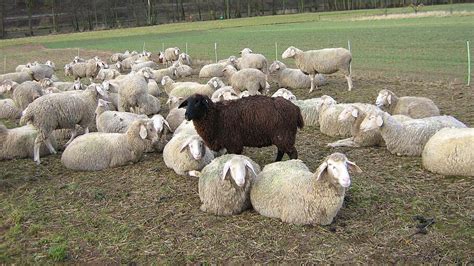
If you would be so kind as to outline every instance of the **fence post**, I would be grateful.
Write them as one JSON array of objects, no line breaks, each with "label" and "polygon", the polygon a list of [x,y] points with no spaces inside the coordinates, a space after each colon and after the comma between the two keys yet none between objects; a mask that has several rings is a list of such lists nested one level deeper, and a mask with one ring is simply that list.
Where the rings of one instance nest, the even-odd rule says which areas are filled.
[{"label": "fence post", "polygon": [[6,67],[7,57],[5,54],[4,59],[4,69],[3,73],[5,74],[6,72]]},{"label": "fence post", "polygon": [[165,49],[164,48],[164,43],[162,43],[162,51],[163,53]]},{"label": "fence post", "polygon": [[188,44],[186,41],[185,48],[185,53],[188,54]]},{"label": "fence post", "polygon": [[[349,39],[348,42],[348,49],[352,55],[351,47],[351,43]],[[352,60],[349,67],[349,73],[352,73]]]},{"label": "fence post", "polygon": [[79,58],[80,54],[80,48],[77,48],[77,55]]},{"label": "fence post", "polygon": [[145,50],[145,43],[144,41],[142,52],[146,51]]},{"label": "fence post", "polygon": [[471,66],[470,49],[470,43],[471,42],[467,41],[467,48],[468,64],[468,74],[467,85],[470,86],[471,72]]},{"label": "fence post", "polygon": [[275,60],[278,60],[278,49],[277,42],[275,42]]},{"label": "fence post", "polygon": [[215,54],[215,61],[217,64],[218,59],[217,58],[217,44],[216,42],[214,46]]}]

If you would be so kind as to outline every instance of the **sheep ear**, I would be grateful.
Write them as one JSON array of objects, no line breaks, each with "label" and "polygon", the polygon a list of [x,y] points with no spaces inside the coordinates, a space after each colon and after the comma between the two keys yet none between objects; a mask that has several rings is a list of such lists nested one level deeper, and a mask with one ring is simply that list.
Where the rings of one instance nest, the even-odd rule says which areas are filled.
[{"label": "sheep ear", "polygon": [[390,105],[391,103],[391,97],[390,93],[387,97],[388,104]]},{"label": "sheep ear", "polygon": [[172,130],[167,120],[165,119],[163,119],[164,124],[166,125],[170,132],[171,131],[172,133]]},{"label": "sheep ear", "polygon": [[248,160],[244,160],[245,165],[252,171],[255,176],[257,176],[257,173],[255,171],[253,166]]},{"label": "sheep ear", "polygon": [[179,50],[175,50],[175,54],[178,55],[179,55]]},{"label": "sheep ear", "polygon": [[95,86],[98,93],[103,96],[106,96],[106,93],[102,86],[98,85],[96,86]]},{"label": "sheep ear", "polygon": [[225,180],[227,173],[229,170],[231,165],[231,161],[229,161],[231,160],[227,161],[224,165],[223,169],[222,180]]},{"label": "sheep ear", "polygon": [[187,106],[188,104],[188,100],[186,100],[182,102],[178,107],[178,108],[182,108]]},{"label": "sheep ear", "polygon": [[281,69],[280,68],[280,65],[277,64],[275,68],[277,70]]},{"label": "sheep ear", "polygon": [[213,82],[213,85],[216,89],[218,87],[218,83],[215,79]]},{"label": "sheep ear", "polygon": [[99,99],[98,102],[98,106],[103,107],[107,105],[105,101],[101,99]]},{"label": "sheep ear", "polygon": [[358,173],[362,173],[362,171],[355,163],[348,160],[347,161],[347,165],[350,171],[353,171]]},{"label": "sheep ear", "polygon": [[139,134],[142,139],[145,139],[147,136],[147,130],[145,126],[143,125],[141,125],[140,128]]},{"label": "sheep ear", "polygon": [[192,137],[189,138],[182,144],[180,148],[180,152],[183,152],[187,147],[192,140]]},{"label": "sheep ear", "polygon": [[317,169],[315,173],[316,179],[317,180],[319,180],[323,174],[327,169],[328,164],[326,161],[322,163]]},{"label": "sheep ear", "polygon": [[161,84],[163,87],[166,83],[165,79],[163,78],[162,77]]},{"label": "sheep ear", "polygon": [[358,113],[357,109],[354,109],[351,113],[352,116],[356,118],[358,117]]},{"label": "sheep ear", "polygon": [[376,118],[376,124],[379,128],[380,127],[383,125],[383,119],[379,114]]}]

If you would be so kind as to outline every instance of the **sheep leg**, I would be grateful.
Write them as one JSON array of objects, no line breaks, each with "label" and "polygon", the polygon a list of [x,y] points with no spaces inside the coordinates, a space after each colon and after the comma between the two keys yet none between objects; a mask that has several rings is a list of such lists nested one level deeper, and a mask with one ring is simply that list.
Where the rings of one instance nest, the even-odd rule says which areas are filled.
[{"label": "sheep leg", "polygon": [[347,79],[348,87],[348,91],[351,91],[353,87],[352,79],[351,78],[351,74],[347,75],[345,75],[346,81]]},{"label": "sheep leg", "polygon": [[68,146],[73,140],[77,135],[77,131],[75,127],[74,128],[71,132],[71,137],[65,145],[66,146]]},{"label": "sheep leg", "polygon": [[311,82],[311,87],[309,93],[311,93],[314,89],[318,89],[317,84],[316,86],[314,82],[315,76],[317,74],[309,74]]},{"label": "sheep leg", "polygon": [[354,142],[352,137],[348,138],[336,141],[332,143],[327,144],[327,146],[332,147],[359,147],[359,145],[358,144]]},{"label": "sheep leg", "polygon": [[39,165],[41,163],[40,158],[40,148],[42,141],[42,139],[40,135],[38,135],[35,140],[34,145],[34,152],[33,150],[34,157],[34,161]]},{"label": "sheep leg", "polygon": [[51,141],[50,137],[49,137],[47,138],[46,138],[44,142],[51,154],[57,154],[57,153],[52,144]]},{"label": "sheep leg", "polygon": [[277,156],[275,162],[280,161],[281,161],[284,155],[284,152],[279,149],[278,148]]},{"label": "sheep leg", "polygon": [[297,159],[298,157],[298,153],[295,147],[294,147],[288,152],[287,153],[290,159]]}]

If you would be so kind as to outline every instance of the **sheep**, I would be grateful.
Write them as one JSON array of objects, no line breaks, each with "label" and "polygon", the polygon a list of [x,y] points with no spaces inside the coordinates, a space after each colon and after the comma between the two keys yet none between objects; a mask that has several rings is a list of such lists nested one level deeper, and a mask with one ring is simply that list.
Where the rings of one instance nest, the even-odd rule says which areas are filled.
[{"label": "sheep", "polygon": [[[33,148],[35,140],[38,134],[38,132],[33,126],[29,125],[24,126],[11,129],[7,129],[1,122],[0,125],[0,160],[9,160],[9,159],[33,157]],[[43,144],[40,148],[39,153],[43,156],[49,154],[49,150]],[[54,138],[51,138],[51,144],[54,148],[57,146]]]},{"label": "sheep", "polygon": [[440,112],[438,108],[433,101],[427,98],[423,97],[412,97],[408,96],[402,97],[398,97],[391,91],[387,89],[384,89],[380,91],[376,100],[376,105],[383,110],[393,115],[399,114],[408,116],[414,118],[422,118],[434,116],[439,116]]},{"label": "sheep", "polygon": [[177,47],[173,47],[171,48],[166,48],[164,52],[160,52],[159,58],[163,61],[165,65],[168,65],[173,62],[177,60],[180,53],[180,49]]},{"label": "sheep", "polygon": [[96,80],[103,82],[104,81],[114,79],[119,76],[121,75],[119,71],[114,69],[109,69],[101,68],[98,73],[96,77]]},{"label": "sheep", "polygon": [[176,61],[181,65],[185,65],[190,66],[192,65],[192,61],[190,56],[189,55],[185,53],[181,53],[179,56],[178,60]]},{"label": "sheep", "polygon": [[[139,58],[143,57],[144,56],[140,54],[136,54],[136,55],[131,56],[127,58],[120,62],[120,71],[129,70],[132,68],[132,65],[136,64]],[[139,62],[143,62],[143,59],[139,61]]]},{"label": "sheep", "polygon": [[199,78],[206,78],[219,77],[223,77],[224,75],[223,71],[226,66],[231,64],[231,63],[228,59],[223,62],[204,65],[201,69],[199,73]]},{"label": "sheep", "polygon": [[149,140],[153,141],[157,138],[157,134],[152,122],[144,120],[140,120],[132,123],[125,133],[102,133],[98,132],[86,134],[75,139],[70,143],[64,151],[61,157],[61,161],[66,168],[74,170],[85,171],[96,171],[125,165],[131,162],[135,163],[140,160],[145,149],[145,140]]},{"label": "sheep", "polygon": [[167,121],[169,125],[171,130],[169,131],[174,132],[185,119],[185,111],[187,110],[180,108],[174,108],[172,109],[171,109],[166,117],[166,121]]},{"label": "sheep", "polygon": [[286,99],[291,101],[295,101],[297,100],[295,95],[290,91],[289,90],[284,88],[281,88],[277,90],[271,97],[282,97]]},{"label": "sheep", "polygon": [[161,104],[159,99],[149,94],[147,94],[145,100],[143,104],[138,110],[139,113],[147,115],[153,115],[159,113],[161,109]]},{"label": "sheep", "polygon": [[8,98],[12,98],[13,92],[18,85],[19,85],[18,83],[11,80],[7,80],[0,82],[0,96]]},{"label": "sheep", "polygon": [[411,120],[401,123],[397,121],[388,113],[382,111],[370,112],[361,123],[359,128],[363,131],[368,131],[374,129],[380,130],[380,132],[386,144],[388,150],[393,154],[400,156],[420,156],[427,141],[437,132],[441,129],[446,127],[465,128],[466,126],[461,122],[451,116],[437,116]]},{"label": "sheep", "polygon": [[[274,61],[269,68],[269,73],[276,75],[276,81],[278,86],[287,88],[292,89],[306,89],[311,87],[311,80],[309,76],[304,74],[300,69],[287,68],[285,64],[279,61]],[[320,74],[316,74],[314,82],[316,86],[322,86],[326,84],[326,80],[324,76]]]},{"label": "sheep", "polygon": [[212,94],[211,99],[213,102],[217,102],[227,100],[232,100],[239,99],[237,92],[230,86],[225,86],[218,89]]},{"label": "sheep", "polygon": [[[114,63],[121,61],[122,61],[127,58],[134,55],[135,54],[132,54],[127,50],[123,53],[115,53],[110,57],[110,61]],[[134,53],[137,54],[136,52]]]},{"label": "sheep", "polygon": [[85,130],[87,134],[90,127],[95,126],[94,120],[95,116],[94,114],[99,96],[100,95],[106,97],[107,94],[102,87],[92,83],[85,91],[68,93],[58,93],[48,94],[41,97],[32,102],[25,111],[20,121],[21,125],[29,122],[38,129],[39,133],[35,141],[34,152],[34,161],[40,165],[40,160],[39,147],[41,143],[45,143],[52,153],[56,153],[51,144],[50,136],[52,131],[59,128],[68,128],[73,129],[71,137],[67,144],[69,144],[76,136],[76,125],[82,126]]},{"label": "sheep", "polygon": [[15,68],[15,72],[20,72],[24,70],[29,69],[30,67],[35,65],[39,63],[36,61],[32,63],[28,62],[27,64],[23,65],[19,65]]},{"label": "sheep", "polygon": [[151,61],[144,61],[146,62],[142,62],[136,63],[136,62],[131,65],[131,70],[136,72],[145,67],[148,67],[154,69],[158,67],[158,66],[155,62]]},{"label": "sheep", "polygon": [[95,112],[96,118],[96,127],[99,132],[110,133],[125,133],[128,128],[132,122],[142,119],[146,119],[149,118],[145,115],[141,115],[127,112],[123,112],[111,111],[109,110],[107,102],[99,99],[97,107]]},{"label": "sheep", "polygon": [[[167,91],[171,83],[173,88],[169,94],[170,97],[181,97],[186,98],[194,94],[198,94],[205,95],[211,97],[214,92],[225,85],[218,77],[211,78],[206,84],[204,84],[187,82],[181,83],[182,82],[174,83],[169,78],[164,86],[165,86],[165,91]],[[165,82],[165,79],[161,80]]]},{"label": "sheep", "polygon": [[183,120],[181,124],[174,130],[173,135],[183,134],[192,135],[198,135],[198,134],[194,125],[192,121]]},{"label": "sheep", "polygon": [[241,58],[234,64],[238,65],[238,69],[240,70],[248,68],[252,68],[257,69],[261,71],[266,74],[268,74],[268,66],[267,59],[261,54],[255,54],[252,50],[248,48],[245,48],[240,52]]},{"label": "sheep", "polygon": [[265,94],[269,88],[268,82],[267,84],[265,74],[258,70],[250,68],[248,69],[243,69],[238,71],[232,66],[229,65],[224,68],[223,73],[224,71],[224,76],[228,79],[232,87],[239,93],[244,90],[248,90],[251,95],[256,95],[260,93]]},{"label": "sheep", "polygon": [[74,79],[77,80],[81,78],[95,78],[100,70],[104,63],[99,61],[98,62],[94,60],[93,62],[81,62],[73,64],[69,64],[65,65],[65,76],[73,76]]},{"label": "sheep", "polygon": [[311,84],[309,93],[311,93],[315,88],[318,89],[315,83],[315,74],[331,74],[340,71],[344,74],[348,84],[348,89],[350,92],[353,88],[350,65],[352,60],[352,56],[349,50],[342,48],[330,48],[318,50],[310,50],[304,52],[296,47],[290,46],[282,55],[282,59],[291,58],[295,58],[296,66],[304,73],[310,76]]},{"label": "sheep", "polygon": [[194,170],[200,170],[214,159],[214,155],[204,143],[199,135],[177,134],[166,144],[163,150],[163,159],[167,167],[173,169],[177,175],[185,175]]},{"label": "sheep", "polygon": [[0,102],[0,119],[10,119],[12,120],[21,118],[22,110],[17,107],[15,103],[12,99],[1,99]]},{"label": "sheep", "polygon": [[444,128],[439,131],[429,139],[424,148],[422,155],[422,163],[423,167],[431,172],[452,176],[452,175],[461,176],[474,176],[474,128]]},{"label": "sheep", "polygon": [[351,182],[350,176],[348,170],[360,173],[361,169],[354,163],[348,160],[344,154],[338,153],[333,153],[325,158],[318,168],[315,173],[311,173],[307,166],[300,160],[291,160],[283,162],[278,162],[266,165],[260,173],[255,179],[250,193],[250,197],[252,205],[257,212],[262,215],[268,217],[281,219],[283,222],[302,225],[306,224],[317,225],[330,225],[343,204],[346,189],[350,186]]},{"label": "sheep", "polygon": [[250,189],[254,179],[260,172],[260,166],[249,158],[242,155],[227,154],[214,159],[211,163],[205,166],[199,174],[199,183],[198,187],[199,195],[202,204],[200,208],[201,211],[212,213],[216,215],[233,215],[238,214],[251,207],[250,198]]},{"label": "sheep", "polygon": [[144,109],[149,102],[148,95],[148,81],[151,77],[151,72],[146,70],[147,69],[143,69],[135,74],[129,74],[126,78],[122,80],[118,94],[119,95],[118,110],[122,112],[132,110],[136,113],[144,113]]},{"label": "sheep", "polygon": [[153,75],[154,76],[152,76],[155,81],[161,83],[164,76],[167,76],[173,79],[175,79],[176,78],[178,73],[177,72],[176,67],[172,66],[169,67],[164,69],[154,70],[152,71]]},{"label": "sheep", "polygon": [[0,83],[6,81],[6,80],[10,80],[12,81],[20,84],[26,81],[30,81],[34,80],[33,73],[29,68],[19,72],[8,73],[1,75],[0,76]]},{"label": "sheep", "polygon": [[50,61],[49,61],[45,64],[38,64],[34,65],[29,68],[33,75],[34,80],[38,81],[43,79],[46,78],[50,78],[53,76],[54,72],[54,63],[53,63]]},{"label": "sheep", "polygon": [[175,65],[176,69],[176,76],[179,78],[187,77],[192,75],[193,70],[190,66],[182,64],[178,65]]},{"label": "sheep", "polygon": [[13,92],[13,99],[18,107],[22,110],[26,109],[26,107],[36,99],[42,96],[43,94],[42,88],[40,84],[41,83],[39,83],[35,81],[27,81],[23,83],[22,83],[17,86],[16,87]]},{"label": "sheep", "polygon": [[152,79],[149,79],[148,81],[147,88],[148,94],[149,94],[155,97],[159,97],[161,93],[161,91],[156,81]]},{"label": "sheep", "polygon": [[255,147],[269,146],[273,144],[277,146],[278,152],[276,159],[278,161],[282,159],[284,153],[287,153],[291,159],[296,159],[298,155],[295,145],[295,139],[298,128],[302,128],[304,124],[301,114],[300,109],[289,101],[280,97],[274,98],[259,95],[243,98],[238,100],[213,103],[207,96],[196,94],[185,100],[178,108],[186,107],[185,119],[189,121],[192,120],[198,133],[205,142],[208,147],[214,151],[219,151],[224,148],[230,153],[241,154],[244,146]]}]

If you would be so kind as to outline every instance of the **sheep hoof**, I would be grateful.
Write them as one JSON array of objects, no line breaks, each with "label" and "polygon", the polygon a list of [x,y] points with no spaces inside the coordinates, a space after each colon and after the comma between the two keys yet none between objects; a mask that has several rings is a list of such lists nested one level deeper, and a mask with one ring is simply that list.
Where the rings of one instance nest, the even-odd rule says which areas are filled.
[{"label": "sheep hoof", "polygon": [[188,172],[188,175],[194,177],[199,177],[200,173],[201,172],[194,170],[192,170]]}]

